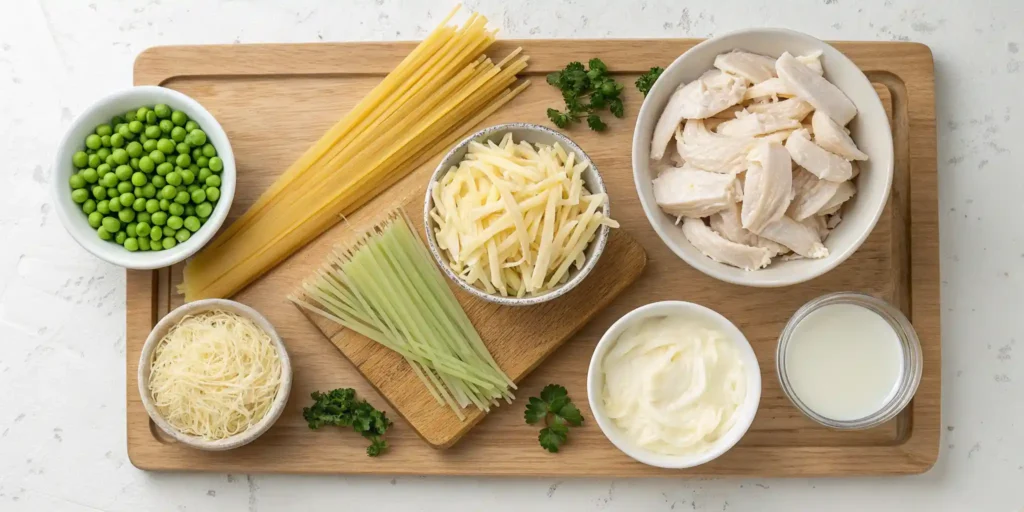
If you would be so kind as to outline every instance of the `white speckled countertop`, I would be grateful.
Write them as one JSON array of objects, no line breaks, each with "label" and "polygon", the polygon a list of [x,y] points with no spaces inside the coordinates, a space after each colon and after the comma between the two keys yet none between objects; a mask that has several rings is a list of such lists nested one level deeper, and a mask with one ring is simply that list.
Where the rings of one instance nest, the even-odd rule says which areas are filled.
[{"label": "white speckled countertop", "polygon": [[0,511],[250,511],[336,509],[541,511],[546,510],[885,510],[889,509],[1017,511],[1024,509],[1024,346],[1020,309],[1024,302],[1024,230],[1020,223],[1024,178],[1014,154],[1024,158],[1024,107],[1021,103],[1024,32],[1024,4],[1017,0],[945,1],[923,0],[697,0],[686,2],[666,0],[466,0],[467,6],[488,16],[509,37],[704,37],[754,25],[786,26],[827,39],[908,40],[929,44],[936,58],[940,188],[944,410],[941,452],[937,466],[925,475],[901,478],[758,480],[584,480],[258,476],[191,474],[150,474],[134,469],[126,458],[124,398],[124,271],[93,259],[65,233],[53,211],[49,190],[51,157],[63,128],[93,100],[113,89],[130,86],[134,56],[150,45],[410,39],[422,37],[431,27],[425,15],[449,10],[452,0],[295,0],[285,1],[192,0],[4,0],[0,20],[0,420]]}]

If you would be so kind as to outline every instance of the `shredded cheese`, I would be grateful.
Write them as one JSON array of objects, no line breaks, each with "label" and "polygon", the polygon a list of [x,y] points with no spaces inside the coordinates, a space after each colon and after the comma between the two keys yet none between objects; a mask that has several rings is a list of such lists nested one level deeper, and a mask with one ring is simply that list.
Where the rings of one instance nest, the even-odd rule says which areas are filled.
[{"label": "shredded cheese", "polygon": [[186,316],[161,339],[153,354],[148,387],[155,405],[164,419],[177,431],[209,440],[218,440],[242,433],[260,421],[269,411],[281,385],[282,363],[277,350],[269,335],[250,319],[229,312],[213,311],[197,315]]},{"label": "shredded cheese", "polygon": [[465,159],[442,177],[431,190],[434,206],[430,213],[438,245],[446,254],[450,268],[464,280],[490,293],[521,297],[544,292],[565,281],[573,267],[581,268],[585,261],[585,250],[600,226],[618,227],[618,223],[607,217],[603,208],[609,200],[605,194],[591,194],[586,188],[581,175],[591,164],[586,161],[577,162],[575,153],[566,151],[559,145],[532,145],[526,141],[514,142],[510,133],[498,143],[470,143]]}]

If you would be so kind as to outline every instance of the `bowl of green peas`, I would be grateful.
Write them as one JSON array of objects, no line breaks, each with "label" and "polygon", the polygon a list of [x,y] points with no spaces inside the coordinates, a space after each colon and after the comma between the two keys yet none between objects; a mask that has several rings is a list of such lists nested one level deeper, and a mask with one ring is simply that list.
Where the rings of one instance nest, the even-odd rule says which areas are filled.
[{"label": "bowl of green peas", "polygon": [[54,167],[54,192],[59,216],[72,237],[84,248],[105,261],[130,269],[152,269],[170,266],[193,255],[214,236],[228,215],[235,189],[235,162],[229,141],[221,126],[209,112],[192,98],[171,89],[157,86],[139,86],[110,95],[96,103],[75,120],[60,145]]}]

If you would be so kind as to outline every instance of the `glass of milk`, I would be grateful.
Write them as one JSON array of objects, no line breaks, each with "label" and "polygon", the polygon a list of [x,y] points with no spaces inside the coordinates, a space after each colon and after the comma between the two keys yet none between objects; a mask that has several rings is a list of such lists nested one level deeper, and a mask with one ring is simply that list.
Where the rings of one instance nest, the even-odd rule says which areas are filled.
[{"label": "glass of milk", "polygon": [[860,293],[840,292],[822,296],[805,304],[791,318],[780,336],[776,356],[776,366],[781,387],[793,404],[810,418],[823,425],[838,429],[862,429],[877,426],[895,417],[911,401],[921,379],[922,357],[920,342],[910,322],[899,310],[882,300]]}]

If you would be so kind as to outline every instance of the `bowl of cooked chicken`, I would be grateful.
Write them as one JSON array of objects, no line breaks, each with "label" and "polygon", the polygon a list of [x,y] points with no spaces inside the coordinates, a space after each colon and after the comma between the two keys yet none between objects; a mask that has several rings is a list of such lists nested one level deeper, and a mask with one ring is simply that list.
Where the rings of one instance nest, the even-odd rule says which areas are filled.
[{"label": "bowl of cooked chicken", "polygon": [[883,210],[892,185],[894,158],[889,119],[873,86],[856,64],[832,46],[805,34],[783,29],[750,29],[710,39],[685,52],[662,73],[643,102],[635,129],[632,151],[634,179],[645,214],[660,238],[684,261],[708,275],[730,283],[761,287],[780,287],[807,281],[830,271],[851,256],[871,233]]}]

